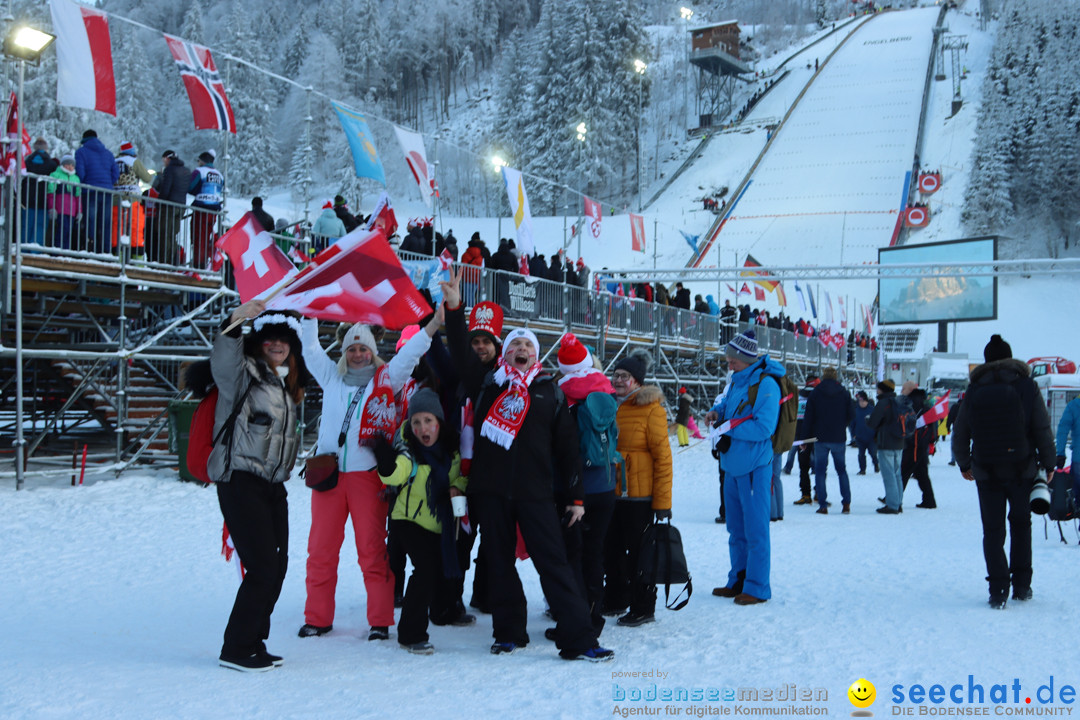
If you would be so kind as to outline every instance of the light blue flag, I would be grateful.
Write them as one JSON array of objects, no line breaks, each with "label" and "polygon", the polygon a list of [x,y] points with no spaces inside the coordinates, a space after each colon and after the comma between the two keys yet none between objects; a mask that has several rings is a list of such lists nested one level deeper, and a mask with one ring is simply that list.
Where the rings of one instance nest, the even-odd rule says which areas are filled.
[{"label": "light blue flag", "polygon": [[684,231],[680,230],[680,232],[686,241],[690,246],[693,252],[697,254],[698,248],[697,246],[700,235],[691,235]]},{"label": "light blue flag", "polygon": [[386,185],[385,174],[376,150],[370,130],[363,115],[336,102],[330,101],[341,123],[349,144],[355,167],[356,176],[370,178]]},{"label": "light blue flag", "polygon": [[401,265],[410,278],[416,288],[421,291],[426,289],[430,292],[435,308],[442,300],[442,290],[438,282],[449,280],[449,271],[445,263],[440,262],[439,257],[432,260],[420,261],[402,261]]}]

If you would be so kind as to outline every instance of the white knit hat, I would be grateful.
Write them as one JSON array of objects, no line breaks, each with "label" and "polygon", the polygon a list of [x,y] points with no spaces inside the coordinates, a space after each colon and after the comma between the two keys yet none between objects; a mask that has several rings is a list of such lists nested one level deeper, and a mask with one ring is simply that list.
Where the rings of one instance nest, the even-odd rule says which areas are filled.
[{"label": "white knit hat", "polygon": [[503,342],[503,355],[505,356],[509,350],[511,342],[515,339],[522,337],[529,339],[533,344],[538,356],[540,351],[540,344],[536,335],[530,330],[526,328],[518,328],[510,331],[507,335]]},{"label": "white knit hat", "polygon": [[736,336],[726,345],[726,356],[739,359],[745,362],[754,362],[758,356],[758,343],[754,331],[750,329]]},{"label": "white knit hat", "polygon": [[373,335],[369,327],[364,324],[357,323],[350,328],[346,333],[342,341],[341,347],[343,352],[348,349],[351,345],[360,344],[370,349],[373,355],[378,355],[377,346]]}]

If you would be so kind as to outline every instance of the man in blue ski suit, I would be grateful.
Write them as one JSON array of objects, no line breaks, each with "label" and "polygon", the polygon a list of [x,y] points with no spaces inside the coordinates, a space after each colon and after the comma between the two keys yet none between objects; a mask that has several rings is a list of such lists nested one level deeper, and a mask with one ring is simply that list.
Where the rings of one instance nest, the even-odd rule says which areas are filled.
[{"label": "man in blue ski suit", "polygon": [[777,426],[780,406],[780,388],[773,376],[783,376],[786,372],[784,367],[766,356],[757,357],[757,341],[752,329],[736,336],[726,346],[730,386],[724,397],[706,416],[707,420],[722,423],[748,418],[722,433],[717,446],[726,480],[724,488],[730,560],[731,566],[726,586],[715,588],[712,594],[733,599],[738,605],[750,605],[764,602],[771,597],[770,577],[770,514],[771,478],[774,452],[771,438]]}]

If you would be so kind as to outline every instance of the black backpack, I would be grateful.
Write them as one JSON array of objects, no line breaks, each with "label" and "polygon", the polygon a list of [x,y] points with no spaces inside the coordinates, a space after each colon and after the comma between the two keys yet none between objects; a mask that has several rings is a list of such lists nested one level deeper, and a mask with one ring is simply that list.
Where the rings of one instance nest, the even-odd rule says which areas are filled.
[{"label": "black backpack", "polygon": [[[672,610],[680,610],[688,603],[692,594],[692,582],[682,544],[680,532],[668,522],[651,524],[642,535],[638,567],[638,579],[646,585],[665,585],[665,606]],[[685,583],[683,590],[678,593],[674,601],[669,602],[670,586],[679,583]],[[683,591],[686,591],[686,599],[679,603]]]},{"label": "black backpack", "polygon": [[891,415],[886,427],[887,433],[893,437],[906,439],[914,437],[918,415],[907,396],[898,395],[892,399]]},{"label": "black backpack", "polygon": [[1001,382],[990,382],[971,386],[964,399],[966,410],[971,420],[972,454],[974,461],[982,467],[994,467],[998,465],[1016,465],[1027,461],[1031,455],[1031,444],[1028,437],[1028,422],[1030,414],[1017,383]]},{"label": "black backpack", "polygon": [[1059,470],[1054,473],[1050,486],[1051,501],[1048,516],[1051,521],[1063,522],[1072,520],[1080,517],[1077,506],[1077,499],[1074,494],[1073,478],[1070,473]]}]

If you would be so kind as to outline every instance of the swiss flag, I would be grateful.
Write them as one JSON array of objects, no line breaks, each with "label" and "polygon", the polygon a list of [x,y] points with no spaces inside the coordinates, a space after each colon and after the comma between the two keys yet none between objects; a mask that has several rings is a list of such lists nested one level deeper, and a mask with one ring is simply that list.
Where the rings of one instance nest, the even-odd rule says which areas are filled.
[{"label": "swiss flag", "polygon": [[749,295],[752,293],[747,283],[745,281],[739,290],[740,295],[744,294]]},{"label": "swiss flag", "polygon": [[818,332],[817,337],[819,342],[823,348],[828,349],[832,342],[832,335],[829,329],[824,327]]},{"label": "swiss flag", "polygon": [[646,252],[646,242],[644,224],[644,220],[642,216],[634,214],[629,214],[632,238],[632,251]]},{"label": "swiss flag", "polygon": [[937,422],[948,415],[948,405],[949,391],[946,392],[933,406],[919,417],[916,422],[916,428],[920,428],[932,423]]},{"label": "swiss flag", "polygon": [[260,226],[250,210],[228,231],[215,242],[213,270],[219,270],[223,261],[222,253],[227,256],[234,268],[237,292],[243,302],[259,297],[283,281],[296,275],[298,271],[289,259],[275,244],[272,237]]},{"label": "swiss flag", "polygon": [[[315,258],[307,270],[267,303],[267,308],[280,310],[291,309],[309,317],[338,322],[377,324],[397,330],[416,323],[432,311],[411,281],[381,231],[362,233],[354,231]],[[338,252],[329,256],[323,255],[336,248]]]}]

